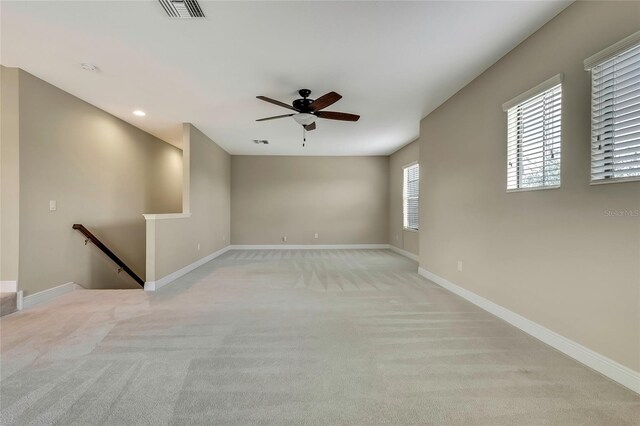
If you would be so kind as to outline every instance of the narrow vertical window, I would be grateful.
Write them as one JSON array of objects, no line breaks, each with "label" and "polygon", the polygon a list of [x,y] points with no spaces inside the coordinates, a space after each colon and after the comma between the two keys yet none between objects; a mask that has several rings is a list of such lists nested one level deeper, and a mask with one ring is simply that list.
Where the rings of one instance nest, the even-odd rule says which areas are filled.
[{"label": "narrow vertical window", "polygon": [[561,182],[561,126],[562,90],[561,75],[558,75],[504,105],[507,116],[507,190],[521,190],[559,187]]},{"label": "narrow vertical window", "polygon": [[403,189],[403,225],[405,229],[417,231],[419,226],[419,164],[414,164],[404,168]]}]

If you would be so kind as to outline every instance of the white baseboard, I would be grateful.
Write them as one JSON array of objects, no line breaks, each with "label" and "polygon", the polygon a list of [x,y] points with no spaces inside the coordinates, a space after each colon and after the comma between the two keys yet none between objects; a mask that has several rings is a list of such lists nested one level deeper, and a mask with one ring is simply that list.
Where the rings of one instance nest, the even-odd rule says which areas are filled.
[{"label": "white baseboard", "polygon": [[280,250],[278,249],[287,250],[308,250],[347,249],[389,249],[389,244],[352,244],[316,245],[292,245],[279,244],[275,245],[234,245],[230,246],[232,250]]},{"label": "white baseboard", "polygon": [[17,281],[0,281],[0,292],[17,292]]},{"label": "white baseboard", "polygon": [[70,282],[37,293],[26,296],[24,298],[20,297],[21,309],[26,309],[42,303],[48,302],[54,299],[72,291],[83,288],[78,283]]},{"label": "white baseboard", "polygon": [[186,274],[219,256],[231,249],[232,246],[227,246],[182,268],[158,280],[145,282],[144,287],[144,291],[154,291],[172,282]]},{"label": "white baseboard", "polygon": [[413,260],[417,262],[418,260],[418,256],[405,250],[404,250],[390,244],[389,249],[401,255]]},{"label": "white baseboard", "polygon": [[528,319],[455,284],[423,268],[419,268],[419,274],[446,289],[498,317],[574,359],[595,370],[635,392],[640,393],[640,373],[620,364],[613,360]]},{"label": "white baseboard", "polygon": [[19,311],[23,310],[24,306],[24,304],[23,291],[18,291],[17,294],[16,306],[16,310]]}]

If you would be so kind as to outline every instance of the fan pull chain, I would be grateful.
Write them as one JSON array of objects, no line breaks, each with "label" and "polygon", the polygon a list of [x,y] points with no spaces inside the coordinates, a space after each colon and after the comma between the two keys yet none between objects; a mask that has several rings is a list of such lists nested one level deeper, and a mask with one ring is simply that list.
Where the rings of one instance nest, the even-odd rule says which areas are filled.
[{"label": "fan pull chain", "polygon": [[303,147],[305,147],[306,141],[306,128],[303,126],[302,125],[303,131]]}]

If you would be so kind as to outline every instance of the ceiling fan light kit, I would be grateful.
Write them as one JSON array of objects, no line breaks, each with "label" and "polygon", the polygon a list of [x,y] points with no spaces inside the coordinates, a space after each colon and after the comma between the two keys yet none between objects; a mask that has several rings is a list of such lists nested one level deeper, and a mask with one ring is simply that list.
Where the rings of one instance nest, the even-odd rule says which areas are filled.
[{"label": "ceiling fan light kit", "polygon": [[307,113],[301,113],[293,115],[294,120],[299,124],[303,126],[306,126],[311,124],[314,123],[317,118],[315,115]]},{"label": "ceiling fan light kit", "polygon": [[329,111],[320,111],[333,104],[343,97],[335,92],[330,92],[314,100],[308,98],[311,93],[310,89],[302,89],[298,92],[302,98],[294,100],[292,105],[263,96],[257,96],[258,99],[298,112],[294,113],[264,118],[255,121],[264,121],[288,117],[293,117],[295,121],[303,127],[303,146],[305,146],[306,136],[306,131],[316,130],[316,120],[319,118],[343,121],[358,121],[361,116],[348,113]]}]

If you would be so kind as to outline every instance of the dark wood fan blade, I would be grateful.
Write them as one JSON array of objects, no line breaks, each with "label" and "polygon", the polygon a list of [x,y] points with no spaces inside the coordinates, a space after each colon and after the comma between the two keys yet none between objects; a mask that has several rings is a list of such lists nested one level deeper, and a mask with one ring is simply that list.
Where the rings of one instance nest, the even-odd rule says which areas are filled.
[{"label": "dark wood fan blade", "polygon": [[288,109],[298,111],[290,105],[264,96],[258,96],[255,98],[274,104]]},{"label": "dark wood fan blade", "polygon": [[336,102],[343,97],[337,93],[332,91],[328,93],[313,101],[309,106],[311,111],[318,111],[327,107],[331,105]]},{"label": "dark wood fan blade", "polygon": [[305,130],[310,131],[315,130],[316,128],[316,123],[314,122],[308,125],[304,126]]},{"label": "dark wood fan blade", "polygon": [[320,118],[327,119],[345,121],[358,121],[360,117],[359,115],[341,112],[327,111],[319,111],[314,114]]},{"label": "dark wood fan blade", "polygon": [[255,120],[257,121],[264,121],[276,119],[294,116],[296,114],[286,114],[284,115],[275,116],[259,119]]}]

